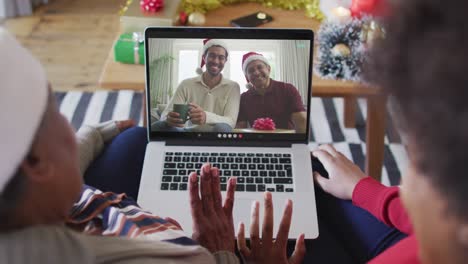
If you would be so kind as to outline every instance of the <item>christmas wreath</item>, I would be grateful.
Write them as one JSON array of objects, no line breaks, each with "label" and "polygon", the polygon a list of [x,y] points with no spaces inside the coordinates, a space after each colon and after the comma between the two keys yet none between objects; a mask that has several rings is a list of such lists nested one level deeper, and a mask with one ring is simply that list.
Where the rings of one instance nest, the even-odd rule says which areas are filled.
[{"label": "christmas wreath", "polygon": [[314,68],[316,73],[323,78],[332,79],[339,79],[355,81],[360,81],[362,68],[365,58],[365,44],[363,41],[363,26],[366,22],[366,19],[353,19],[348,23],[338,23],[327,21],[322,24],[318,33],[318,51],[317,60]]}]

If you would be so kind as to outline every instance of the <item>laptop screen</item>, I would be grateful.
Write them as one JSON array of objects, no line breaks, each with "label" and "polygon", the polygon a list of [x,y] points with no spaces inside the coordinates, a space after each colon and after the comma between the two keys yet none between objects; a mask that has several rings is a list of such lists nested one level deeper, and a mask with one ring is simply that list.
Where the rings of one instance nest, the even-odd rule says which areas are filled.
[{"label": "laptop screen", "polygon": [[309,113],[311,90],[311,62],[313,46],[313,32],[308,30],[239,29],[191,28],[148,28],[145,33],[146,49],[147,117],[151,139],[201,140],[230,142],[267,141],[287,141],[306,142],[308,137]]}]

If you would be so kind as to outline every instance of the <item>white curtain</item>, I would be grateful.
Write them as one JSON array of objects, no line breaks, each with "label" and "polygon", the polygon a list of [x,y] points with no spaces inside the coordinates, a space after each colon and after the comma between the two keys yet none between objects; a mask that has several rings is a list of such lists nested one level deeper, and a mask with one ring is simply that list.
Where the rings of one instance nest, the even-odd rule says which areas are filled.
[{"label": "white curtain", "polygon": [[0,0],[0,18],[3,17],[7,17],[24,16],[31,15],[33,10],[33,7],[37,6],[41,4],[46,4],[50,1],[48,0]]},{"label": "white curtain", "polygon": [[294,85],[298,90],[299,94],[300,94],[304,105],[307,105],[308,85],[309,71],[310,41],[304,40],[296,40],[294,41],[289,40],[280,42],[280,55],[278,60],[279,64],[279,76],[278,80]]},{"label": "white curtain", "polygon": [[173,61],[174,59],[172,54],[173,50],[173,40],[165,39],[151,39],[149,49],[150,57],[149,55],[150,73],[151,102],[153,108],[167,103],[173,95],[174,89],[172,81],[173,73]]}]

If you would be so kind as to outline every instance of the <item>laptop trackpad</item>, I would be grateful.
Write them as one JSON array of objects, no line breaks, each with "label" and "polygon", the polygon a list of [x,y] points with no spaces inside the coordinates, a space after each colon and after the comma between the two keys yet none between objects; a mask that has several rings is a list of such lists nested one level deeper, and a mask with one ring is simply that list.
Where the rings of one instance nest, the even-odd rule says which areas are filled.
[{"label": "laptop trackpad", "polygon": [[[253,203],[256,199],[242,198],[236,198],[234,206],[234,211],[233,211],[235,231],[237,235],[237,233],[240,222],[243,222],[245,227],[245,234],[246,238],[250,238],[250,230],[251,218]],[[281,216],[284,208],[283,203],[274,204],[274,232],[275,236],[277,231],[277,226],[280,221]],[[258,197],[257,201],[259,202],[259,229],[261,234],[261,229],[263,221],[264,209],[264,203],[263,194]]]},{"label": "laptop trackpad", "polygon": [[[254,199],[244,198],[236,198],[234,204],[233,217],[234,215],[234,224],[236,233],[237,235],[238,227],[240,222],[243,222],[246,229],[246,237],[250,237],[249,232],[248,232],[251,220],[251,211],[252,205],[255,200]],[[262,203],[264,202],[262,201],[258,201]]]}]

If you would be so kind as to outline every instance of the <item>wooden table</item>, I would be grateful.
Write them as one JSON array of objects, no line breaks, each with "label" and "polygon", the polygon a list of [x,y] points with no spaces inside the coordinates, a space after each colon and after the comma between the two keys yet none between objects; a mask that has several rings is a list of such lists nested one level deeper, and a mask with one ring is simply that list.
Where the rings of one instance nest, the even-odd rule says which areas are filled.
[{"label": "wooden table", "polygon": [[[386,116],[386,98],[375,88],[362,85],[358,83],[326,80],[314,75],[312,83],[313,87],[313,96],[318,97],[343,97],[345,100],[344,111],[345,127],[355,127],[356,97],[362,97],[367,99],[366,152],[366,162],[365,167],[366,173],[376,179],[380,180],[384,155],[384,139]],[[253,3],[242,3],[233,5],[225,6],[210,12],[206,16],[206,26],[215,27],[225,27],[229,26],[229,20],[261,10],[273,16],[275,20],[263,26],[278,28],[309,28],[316,32],[319,26],[319,22],[305,16],[305,12],[301,10],[289,11],[267,8],[259,4]],[[99,83],[102,88],[111,89],[130,89],[138,91],[144,91],[145,87],[145,79],[144,66],[140,65],[136,65],[122,64],[114,61],[113,50],[111,50],[107,59],[100,77]]]}]

